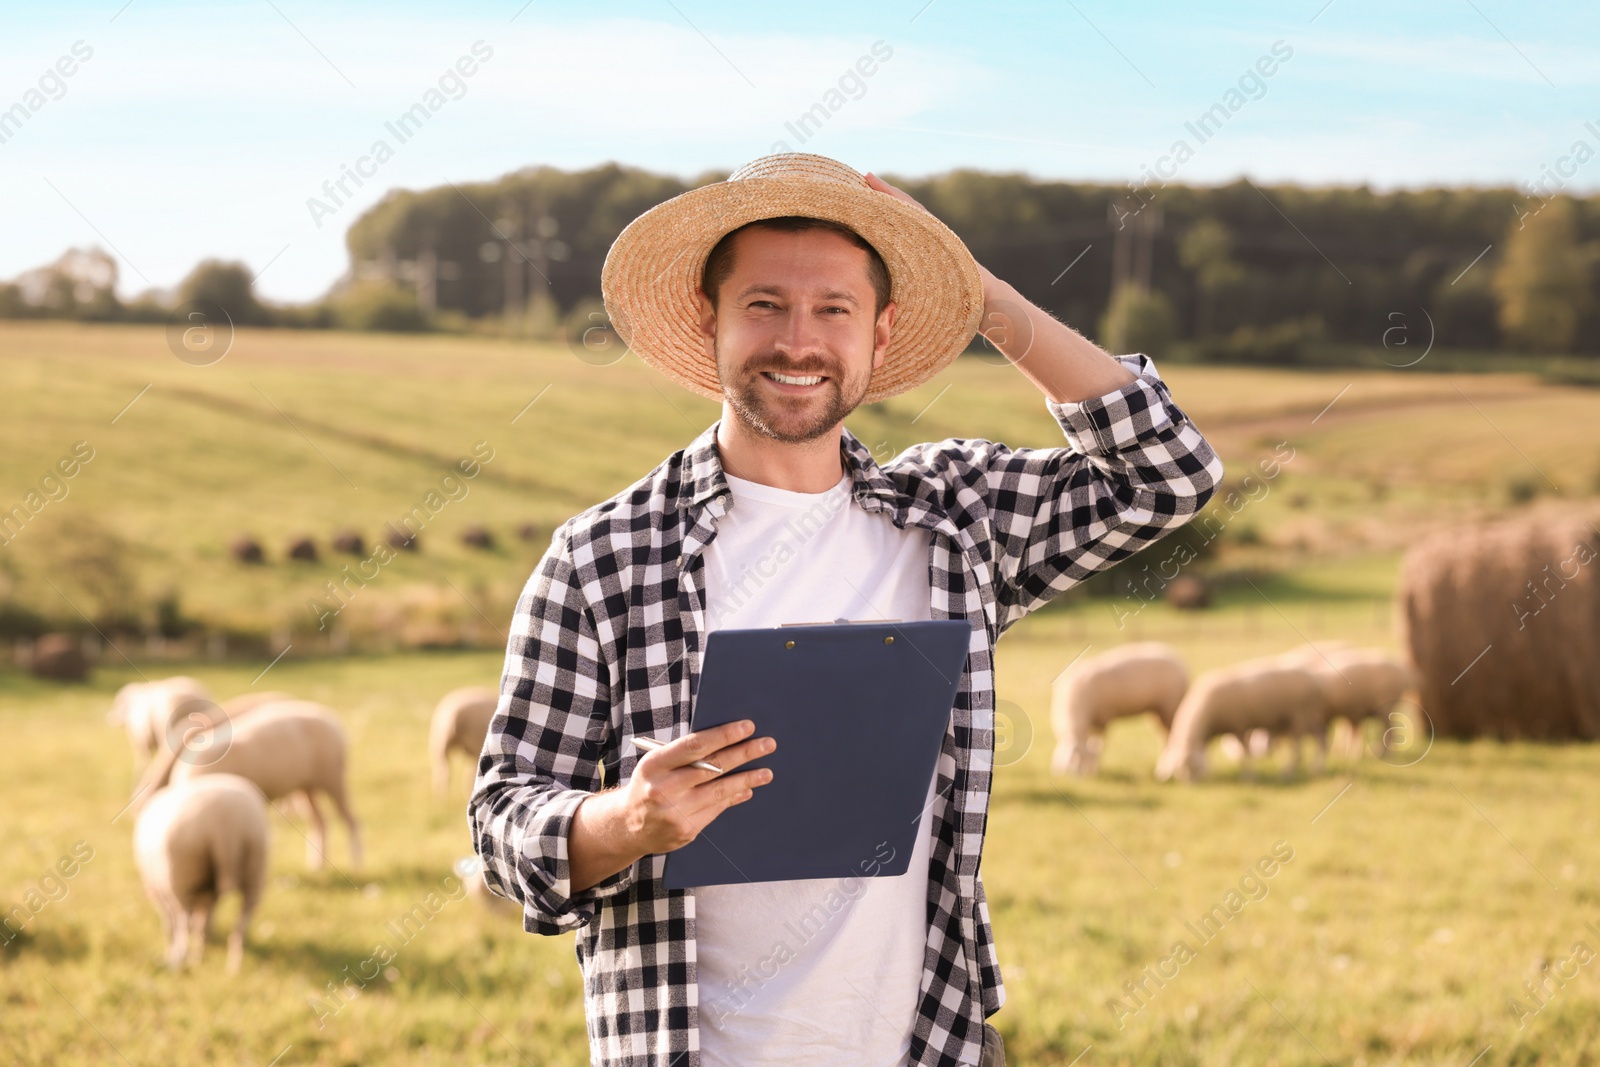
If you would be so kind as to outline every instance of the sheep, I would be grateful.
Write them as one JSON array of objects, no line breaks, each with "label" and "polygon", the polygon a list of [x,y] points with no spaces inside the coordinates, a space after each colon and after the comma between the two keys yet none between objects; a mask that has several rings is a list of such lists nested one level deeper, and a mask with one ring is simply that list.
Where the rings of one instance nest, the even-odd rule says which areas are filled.
[{"label": "sheep", "polygon": [[200,962],[216,901],[225,893],[237,891],[241,898],[239,913],[228,942],[227,972],[235,975],[241,968],[248,923],[262,895],[268,862],[269,844],[265,797],[253,783],[235,774],[214,774],[172,784],[157,791],[141,809],[134,830],[135,861],[146,893],[161,916],[167,945],[166,962],[173,969]]},{"label": "sheep", "polygon": [[[1421,679],[1415,669],[1396,655],[1381,649],[1340,646],[1301,654],[1305,663],[1316,674],[1323,685],[1326,716],[1336,721],[1344,744],[1339,746],[1347,755],[1360,755],[1364,723],[1369,719],[1378,718],[1381,727],[1388,725],[1392,709],[1404,699],[1416,704]],[[1390,730],[1383,729],[1377,754],[1380,759],[1387,753]]]},{"label": "sheep", "polygon": [[1170,728],[1174,714],[1188,686],[1188,672],[1176,649],[1159,641],[1127,644],[1071,665],[1052,684],[1051,719],[1056,742],[1051,771],[1056,774],[1095,775],[1107,725],[1114,719],[1153,712],[1160,721],[1164,735]]},{"label": "sheep", "polygon": [[1176,712],[1166,746],[1159,758],[1155,773],[1157,780],[1197,779],[1206,775],[1206,743],[1220,735],[1231,734],[1246,746],[1252,731],[1260,729],[1293,742],[1286,777],[1298,771],[1301,739],[1309,735],[1319,741],[1318,769],[1325,758],[1327,714],[1322,684],[1297,652],[1249,660],[1203,673],[1192,684]]},{"label": "sheep", "polygon": [[[313,796],[318,790],[327,793],[348,830],[352,865],[361,865],[360,831],[348,798],[345,779],[347,746],[343,729],[329,708],[311,701],[287,700],[262,706],[223,727],[190,729],[182,744],[151,765],[134,796],[133,806],[141,802],[140,798],[161,786],[212,774],[235,773],[255,783],[271,802],[294,793],[313,826],[307,841],[307,863],[313,869],[322,869],[326,861],[326,824]],[[197,758],[179,759],[178,752],[193,753]]]},{"label": "sheep", "polygon": [[107,716],[108,724],[124,726],[135,751],[137,765],[141,766],[162,748],[176,725],[195,713],[203,714],[214,707],[205,684],[189,676],[174,676],[160,680],[129,683],[120,689]]},{"label": "sheep", "polygon": [[450,691],[439,702],[434,711],[430,727],[429,752],[435,792],[442,797],[447,793],[450,773],[449,754],[453,749],[463,752],[475,762],[482,752],[490,721],[498,703],[498,691],[486,686],[467,686]]},{"label": "sheep", "polygon": [[220,706],[224,717],[231,722],[259,708],[270,704],[294,699],[290,694],[278,691],[268,691],[259,693],[244,693],[222,702]]}]

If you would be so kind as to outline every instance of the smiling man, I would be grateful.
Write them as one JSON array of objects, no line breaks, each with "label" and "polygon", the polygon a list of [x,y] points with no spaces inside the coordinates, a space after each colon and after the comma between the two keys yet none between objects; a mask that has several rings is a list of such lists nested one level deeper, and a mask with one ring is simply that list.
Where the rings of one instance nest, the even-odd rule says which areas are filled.
[{"label": "smiling man", "polygon": [[[564,523],[527,584],[515,612],[500,691],[467,814],[490,888],[521,903],[528,932],[576,931],[592,1063],[608,1065],[1003,1065],[999,1033],[985,1021],[1005,1000],[979,867],[988,812],[994,737],[993,645],[1012,624],[1053,597],[1189,521],[1213,494],[1223,467],[1143,354],[1112,357],[979,266],[956,235],[901,191],[822,156],[771,155],[646,212],[616,239],[601,284],[614,325],[636,353],[676,382],[723,403],[720,419],[630,488]],[[707,632],[838,618],[963,619],[972,627],[967,660],[906,874],[871,878],[878,857],[862,857],[863,878],[665,889],[663,859],[772,778],[768,770],[739,769],[775,747],[747,721],[686,734]],[[962,352],[979,327],[1040,392],[1066,443],[1018,450],[986,439],[955,438],[912,446],[882,466],[842,422],[856,408],[924,384]],[[671,742],[645,755],[630,742],[635,736]]]}]

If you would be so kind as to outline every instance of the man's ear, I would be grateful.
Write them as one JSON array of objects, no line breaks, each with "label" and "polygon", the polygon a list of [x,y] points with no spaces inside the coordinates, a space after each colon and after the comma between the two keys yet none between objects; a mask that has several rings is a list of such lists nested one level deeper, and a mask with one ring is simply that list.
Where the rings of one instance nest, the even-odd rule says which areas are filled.
[{"label": "man's ear", "polygon": [[892,327],[898,311],[897,304],[891,300],[878,315],[875,324],[874,338],[873,369],[878,369],[884,361],[891,336]]},{"label": "man's ear", "polygon": [[704,351],[709,358],[715,359],[716,310],[710,299],[704,291],[697,287],[696,291],[699,308],[698,313],[698,324]]}]

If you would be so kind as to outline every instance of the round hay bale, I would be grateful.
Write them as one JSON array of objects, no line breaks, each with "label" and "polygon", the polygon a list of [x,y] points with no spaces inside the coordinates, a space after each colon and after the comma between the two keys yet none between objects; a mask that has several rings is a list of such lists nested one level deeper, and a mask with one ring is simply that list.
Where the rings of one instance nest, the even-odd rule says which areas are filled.
[{"label": "round hay bale", "polygon": [[1209,607],[1211,603],[1211,590],[1209,584],[1201,577],[1194,575],[1181,575],[1169,582],[1164,591],[1165,600],[1172,606],[1180,610],[1200,610]]},{"label": "round hay bale", "polygon": [[74,634],[50,633],[41,636],[34,644],[31,658],[30,669],[35,676],[49,680],[74,682],[83,680],[88,676],[89,664],[83,652],[81,640]]},{"label": "round hay bale", "polygon": [[532,522],[522,524],[518,527],[517,532],[519,539],[525,542],[534,542],[538,540],[538,527]]},{"label": "round hay bale", "polygon": [[390,522],[386,528],[386,541],[393,548],[405,551],[419,551],[420,546],[418,536]]},{"label": "round hay bale", "polygon": [[1438,734],[1447,737],[1549,740],[1600,739],[1600,532],[1594,515],[1566,515],[1520,518],[1439,533],[1414,546],[1403,560],[1397,595],[1397,623],[1402,643],[1422,678],[1422,707]]},{"label": "round hay bale", "polygon": [[314,542],[310,537],[302,536],[290,541],[286,554],[289,559],[304,562],[316,562],[318,558],[318,551]]},{"label": "round hay bale", "polygon": [[365,545],[363,537],[358,531],[347,529],[336,533],[331,542],[333,550],[337,552],[358,556],[365,555]]},{"label": "round hay bale", "polygon": [[230,541],[229,552],[233,559],[241,563],[254,564],[260,564],[264,562],[264,552],[259,542],[249,535],[241,535]]},{"label": "round hay bale", "polygon": [[488,528],[481,525],[472,525],[463,530],[461,537],[461,541],[465,546],[481,550],[491,550],[494,546],[494,538]]}]

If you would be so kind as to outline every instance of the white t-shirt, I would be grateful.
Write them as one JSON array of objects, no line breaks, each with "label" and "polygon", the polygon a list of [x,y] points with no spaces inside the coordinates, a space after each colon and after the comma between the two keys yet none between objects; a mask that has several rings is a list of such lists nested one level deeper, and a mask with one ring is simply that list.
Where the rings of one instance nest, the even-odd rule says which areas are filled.
[{"label": "white t-shirt", "polygon": [[[926,899],[934,786],[932,782],[907,873],[894,877],[801,880],[702,887],[695,891],[701,1063],[708,1067],[791,1067],[803,1064],[897,1067],[907,1060],[921,981],[927,932]],[[792,622],[930,618],[929,532],[916,526],[898,530],[886,513],[868,513],[853,503],[849,473],[824,494],[797,493],[726,475],[734,499],[704,551],[708,630],[772,626]]]}]

